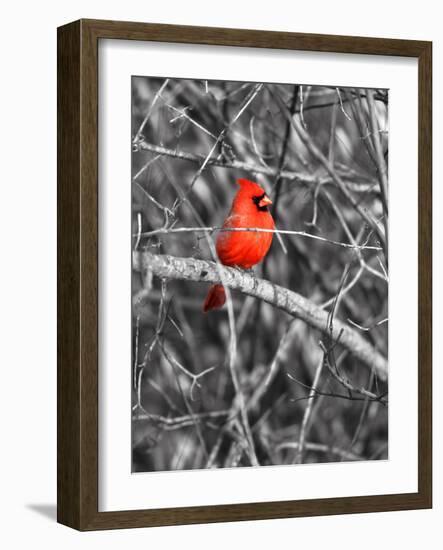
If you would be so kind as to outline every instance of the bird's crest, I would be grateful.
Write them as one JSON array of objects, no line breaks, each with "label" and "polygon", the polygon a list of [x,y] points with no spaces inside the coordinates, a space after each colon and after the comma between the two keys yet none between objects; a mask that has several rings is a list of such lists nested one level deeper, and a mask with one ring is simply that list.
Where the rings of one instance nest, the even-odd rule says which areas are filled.
[{"label": "bird's crest", "polygon": [[265,192],[259,184],[250,180],[243,178],[241,178],[237,180],[238,185],[243,189],[245,190],[249,189],[260,194]]}]

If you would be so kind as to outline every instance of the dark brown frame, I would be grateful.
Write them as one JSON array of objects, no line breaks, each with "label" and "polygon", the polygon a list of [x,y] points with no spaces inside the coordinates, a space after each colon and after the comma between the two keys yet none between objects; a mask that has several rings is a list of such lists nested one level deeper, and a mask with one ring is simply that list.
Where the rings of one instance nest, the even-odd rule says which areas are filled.
[{"label": "dark brown frame", "polygon": [[[428,508],[432,507],[432,274],[432,105],[432,42],[321,35],[91,20],[80,20],[58,28],[58,521],[79,530],[122,528],[352,513]],[[419,400],[418,493],[322,499],[112,512],[98,512],[98,350],[97,273],[98,243],[97,232],[98,190],[97,186],[98,164],[98,40],[103,38],[329,52],[416,57],[419,65],[419,170],[419,357],[418,396]]]}]

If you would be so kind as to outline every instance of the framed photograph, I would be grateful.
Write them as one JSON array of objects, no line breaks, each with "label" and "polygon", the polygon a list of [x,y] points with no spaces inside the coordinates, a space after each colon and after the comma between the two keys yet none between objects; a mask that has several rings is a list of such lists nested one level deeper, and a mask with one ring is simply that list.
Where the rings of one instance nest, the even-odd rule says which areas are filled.
[{"label": "framed photograph", "polygon": [[432,50],[430,42],[83,20],[58,28],[58,521],[76,529],[89,530],[428,508],[432,505],[432,463],[431,282]]}]

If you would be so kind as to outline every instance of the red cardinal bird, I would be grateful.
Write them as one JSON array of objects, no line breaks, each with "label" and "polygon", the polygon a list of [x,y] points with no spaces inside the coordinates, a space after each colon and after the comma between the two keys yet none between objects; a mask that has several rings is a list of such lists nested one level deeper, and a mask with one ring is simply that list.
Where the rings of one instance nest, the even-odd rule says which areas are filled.
[{"label": "red cardinal bird", "polygon": [[[249,269],[263,260],[272,244],[273,232],[233,231],[221,231],[217,237],[216,250],[221,263],[227,266],[234,266],[245,269]],[[234,198],[230,212],[224,223],[222,228],[244,228],[275,229],[274,221],[268,207],[272,202],[261,187],[257,183],[244,179],[238,179],[240,189]],[[225,288],[219,283],[210,287],[203,306],[204,312],[221,307],[226,302]]]}]

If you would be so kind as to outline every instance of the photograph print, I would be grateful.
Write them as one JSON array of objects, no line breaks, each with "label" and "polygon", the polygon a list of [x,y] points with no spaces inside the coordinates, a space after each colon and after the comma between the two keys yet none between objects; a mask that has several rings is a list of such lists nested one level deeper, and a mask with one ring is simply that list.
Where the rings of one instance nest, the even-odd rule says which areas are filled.
[{"label": "photograph print", "polygon": [[388,90],[330,86],[302,83],[241,82],[150,77],[142,75],[131,78],[131,122],[132,178],[131,185],[132,355],[126,368],[131,379],[132,472],[139,472],[314,464],[388,459],[388,143]]}]

